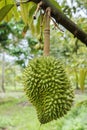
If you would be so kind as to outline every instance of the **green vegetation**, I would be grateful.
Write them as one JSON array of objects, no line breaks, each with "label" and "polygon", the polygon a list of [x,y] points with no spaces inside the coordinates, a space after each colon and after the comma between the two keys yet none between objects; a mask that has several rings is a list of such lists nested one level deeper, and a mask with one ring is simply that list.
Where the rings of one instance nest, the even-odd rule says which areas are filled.
[{"label": "green vegetation", "polygon": [[[76,37],[79,33],[77,28],[75,31],[74,36],[59,24],[61,18],[58,14],[59,20],[58,24],[53,17],[51,18],[50,31],[50,55],[59,59],[64,63],[64,67],[70,80],[72,86],[75,90],[75,100],[71,109],[68,114],[61,118],[40,126],[40,123],[38,119],[36,110],[28,100],[23,92],[22,75],[23,70],[31,59],[43,54],[44,42],[44,29],[45,25],[44,16],[45,11],[41,9],[36,13],[36,11],[37,5],[33,2],[21,3],[27,0],[0,0],[0,130],[87,130],[87,47],[78,39]],[[86,33],[87,31],[87,0],[72,0],[68,2],[68,0],[48,0],[48,2],[52,2],[52,4],[56,7],[53,12],[52,16],[55,15],[54,14],[57,9],[61,11],[70,19],[75,23]],[[75,29],[67,24],[65,25],[73,30]],[[36,19],[33,19],[33,16],[36,14]],[[40,106],[42,102],[42,100],[40,97]],[[38,80],[34,77],[34,81]],[[62,20],[63,23],[67,21]],[[49,84],[53,83],[51,80]],[[49,64],[49,70],[51,67]],[[54,77],[52,80],[55,80]],[[85,39],[83,35],[83,39]],[[50,104],[50,108],[52,107]],[[47,0],[44,1],[47,2]],[[51,91],[51,89],[48,90]],[[39,0],[34,0],[37,1]],[[63,92],[64,94],[64,89]],[[46,94],[45,97],[46,99]],[[42,115],[42,110],[41,113]]]},{"label": "green vegetation", "polygon": [[[36,115],[35,110],[31,105],[27,105],[29,104],[27,103],[25,97],[16,98],[8,97],[8,98],[1,100],[0,98],[0,127],[4,128],[8,128],[12,130],[14,129],[15,130],[23,130],[27,129],[25,130],[29,129],[33,130],[33,128],[35,128],[38,121],[36,116],[34,115]],[[33,122],[34,124],[32,128],[32,126]]]},{"label": "green vegetation", "polygon": [[[75,105],[72,107],[71,111],[69,111],[67,115],[63,118],[58,119],[44,125],[41,125],[41,127],[37,117],[35,108],[29,103],[28,102],[27,98],[25,97],[23,93],[19,93],[15,95],[15,93],[12,94],[12,95],[8,95],[8,93],[4,98],[0,98],[0,130],[2,130],[2,128],[6,128],[10,130],[87,130],[87,100],[84,100],[85,99],[87,99],[87,95],[86,94],[82,95],[76,95]],[[82,96],[83,98],[84,101],[79,101],[76,99],[82,100]],[[79,102],[81,103],[76,103]],[[14,94],[14,97],[13,95]]]}]

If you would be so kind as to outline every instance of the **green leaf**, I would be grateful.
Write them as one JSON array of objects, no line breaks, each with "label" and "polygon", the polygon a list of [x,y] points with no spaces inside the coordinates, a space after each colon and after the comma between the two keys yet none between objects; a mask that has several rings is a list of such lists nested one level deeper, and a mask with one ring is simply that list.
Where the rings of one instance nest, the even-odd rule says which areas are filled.
[{"label": "green leaf", "polygon": [[87,70],[84,68],[82,69],[80,69],[79,80],[80,87],[82,91],[84,91],[85,85],[86,74]]},{"label": "green leaf", "polygon": [[41,27],[40,23],[41,24],[40,22],[41,18],[40,14],[37,20],[36,27],[36,33],[37,35],[40,34],[40,25]]},{"label": "green leaf", "polygon": [[17,10],[17,6],[15,4],[14,6],[11,12],[12,12],[12,16],[14,16],[16,21],[19,21],[20,19],[20,17],[18,16],[20,16],[18,11]]},{"label": "green leaf", "polygon": [[29,12],[29,24],[32,24],[33,16],[35,11],[37,7],[36,4],[33,4],[30,9]]},{"label": "green leaf", "polygon": [[32,20],[30,27],[30,29],[32,33],[32,35],[35,35],[35,26]]},{"label": "green leaf", "polygon": [[21,13],[22,18],[25,24],[28,25],[28,4],[24,3],[22,3],[24,4],[20,3]]},{"label": "green leaf", "polygon": [[14,4],[9,4],[5,6],[0,9],[0,15],[1,13],[0,18],[0,23],[8,13],[14,6]]}]

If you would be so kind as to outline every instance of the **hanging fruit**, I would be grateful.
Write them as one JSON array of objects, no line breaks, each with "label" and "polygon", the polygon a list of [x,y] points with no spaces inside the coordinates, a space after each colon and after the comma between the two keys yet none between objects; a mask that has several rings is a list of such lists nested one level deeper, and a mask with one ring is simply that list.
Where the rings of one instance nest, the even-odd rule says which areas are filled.
[{"label": "hanging fruit", "polygon": [[39,121],[43,124],[47,123],[48,122],[61,117],[65,115],[70,109],[72,105],[73,99],[73,90],[67,77],[64,69],[63,66],[59,60],[49,56],[43,56],[34,59],[30,61],[28,66],[27,67],[24,72],[23,78],[25,89],[26,94],[31,102],[36,108]]}]

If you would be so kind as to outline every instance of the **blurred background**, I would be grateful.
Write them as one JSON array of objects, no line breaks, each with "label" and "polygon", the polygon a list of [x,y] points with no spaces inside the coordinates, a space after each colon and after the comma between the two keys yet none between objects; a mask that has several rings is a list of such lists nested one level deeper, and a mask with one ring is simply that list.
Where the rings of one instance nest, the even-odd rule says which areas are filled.
[{"label": "blurred background", "polygon": [[[43,40],[42,31],[40,27],[40,20],[39,15],[37,21],[32,22],[32,16],[35,11],[34,8],[37,5],[29,5],[29,12],[27,12],[29,16],[29,27],[26,20],[26,14],[24,18],[23,10],[28,6],[22,4],[20,8],[19,7],[12,9],[0,23],[0,129],[3,130],[87,130],[87,47],[76,38],[68,31],[60,25],[58,25],[60,29],[57,28],[51,20],[50,28],[51,32],[50,39],[50,55],[51,55],[61,60],[65,67],[66,72],[75,91],[75,95],[74,104],[70,112],[64,117],[55,121],[53,121],[45,125],[40,125],[39,121],[38,121],[35,108],[29,103],[27,98],[24,92],[24,87],[22,83],[22,74],[24,69],[32,58],[43,55]],[[79,27],[87,33],[87,0],[62,0],[58,2],[61,7],[62,11],[73,21],[78,24]],[[0,8],[4,7],[4,0],[0,0]],[[12,4],[11,0],[6,3]],[[13,14],[15,14],[14,16],[13,18]]]}]

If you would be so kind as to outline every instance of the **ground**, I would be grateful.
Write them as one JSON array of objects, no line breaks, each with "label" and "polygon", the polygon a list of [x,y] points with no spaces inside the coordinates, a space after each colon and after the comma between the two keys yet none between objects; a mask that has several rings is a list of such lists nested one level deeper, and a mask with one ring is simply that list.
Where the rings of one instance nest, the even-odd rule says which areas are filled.
[{"label": "ground", "polygon": [[[3,94],[5,93],[0,93],[0,130],[87,130],[87,98],[87,94],[85,93],[79,92],[81,91],[76,91],[74,104],[70,112],[63,118],[56,120],[58,121],[53,121],[44,125],[39,126],[41,125],[40,124],[38,120],[35,108],[28,102],[27,98],[23,92],[15,92],[9,93]],[[86,100],[85,106],[83,102],[80,101],[83,101]]]}]

